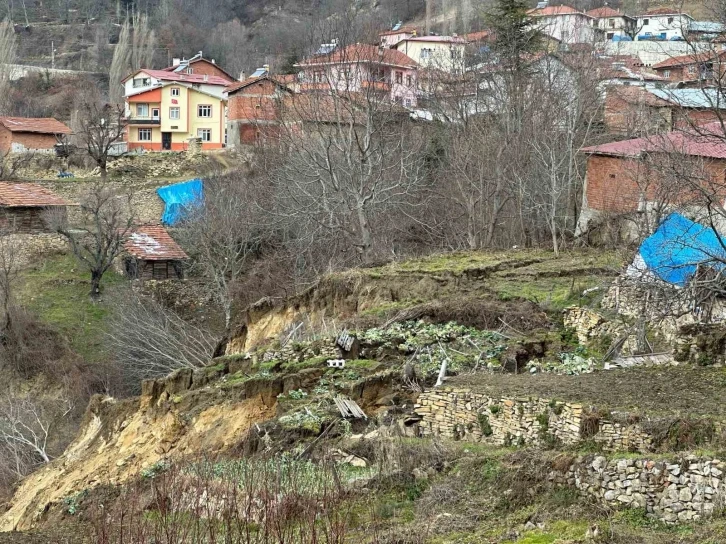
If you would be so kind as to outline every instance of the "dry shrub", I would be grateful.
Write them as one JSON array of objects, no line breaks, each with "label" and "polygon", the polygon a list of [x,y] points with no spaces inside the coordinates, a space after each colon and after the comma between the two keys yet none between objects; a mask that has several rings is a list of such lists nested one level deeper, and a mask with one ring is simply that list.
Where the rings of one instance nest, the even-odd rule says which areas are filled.
[{"label": "dry shrub", "polygon": [[643,430],[651,436],[654,444],[659,450],[667,452],[692,450],[708,444],[712,444],[720,438],[717,434],[714,422],[710,420],[687,418],[681,418],[673,420],[656,420],[642,423]]},{"label": "dry shrub", "polygon": [[90,515],[92,522],[95,542],[102,544],[246,544],[256,543],[343,544],[348,528],[349,513],[343,502],[347,495],[340,482],[340,476],[333,465],[315,465],[307,461],[296,461],[290,455],[252,460],[244,459],[233,461],[206,460],[173,464],[163,460],[142,471],[142,479],[124,489],[118,499],[107,505],[94,501]]}]

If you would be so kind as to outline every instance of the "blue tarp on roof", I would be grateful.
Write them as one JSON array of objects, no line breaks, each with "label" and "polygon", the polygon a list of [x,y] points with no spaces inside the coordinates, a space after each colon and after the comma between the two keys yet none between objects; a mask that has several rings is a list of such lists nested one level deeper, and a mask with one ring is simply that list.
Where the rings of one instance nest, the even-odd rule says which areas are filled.
[{"label": "blue tarp on roof", "polygon": [[652,235],[643,241],[640,247],[640,253],[648,268],[664,281],[683,287],[695,273],[698,265],[705,263],[718,270],[723,269],[726,262],[726,251],[721,242],[726,243],[726,238],[719,240],[719,236],[713,229],[694,222],[679,214],[673,213],[666,218]]},{"label": "blue tarp on roof", "polygon": [[203,198],[203,183],[201,179],[194,179],[189,181],[158,188],[157,193],[166,205],[162,218],[162,222],[166,225],[173,226],[183,219],[190,209],[200,204]]}]

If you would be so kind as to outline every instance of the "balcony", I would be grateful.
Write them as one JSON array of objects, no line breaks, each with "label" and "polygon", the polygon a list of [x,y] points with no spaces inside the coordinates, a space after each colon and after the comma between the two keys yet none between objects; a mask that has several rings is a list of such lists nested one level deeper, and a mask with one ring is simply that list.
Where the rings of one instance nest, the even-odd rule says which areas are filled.
[{"label": "balcony", "polygon": [[126,119],[126,123],[130,125],[137,125],[156,126],[160,125],[160,117],[158,116],[151,117],[151,116],[144,117],[138,116],[132,116],[127,118]]},{"label": "balcony", "polygon": [[391,84],[387,81],[365,80],[361,83],[363,89],[370,90],[385,92],[390,92],[391,88]]}]

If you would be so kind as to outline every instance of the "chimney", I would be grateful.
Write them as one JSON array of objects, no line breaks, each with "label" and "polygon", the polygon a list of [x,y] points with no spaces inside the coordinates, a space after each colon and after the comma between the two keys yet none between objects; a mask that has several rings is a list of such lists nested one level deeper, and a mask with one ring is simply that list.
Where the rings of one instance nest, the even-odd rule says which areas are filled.
[{"label": "chimney", "polygon": [[179,66],[181,62],[181,59],[179,58],[173,58],[172,62],[172,66],[175,67]]},{"label": "chimney", "polygon": [[239,77],[239,81],[244,81],[246,79],[246,75],[245,71],[241,71]]},{"label": "chimney", "polygon": [[211,60],[212,64],[216,64],[216,60],[214,59]]},{"label": "chimney", "polygon": [[264,64],[262,67],[265,71],[269,72],[269,64]]},{"label": "chimney", "polygon": [[412,32],[412,37],[417,37],[417,30],[414,29]]}]

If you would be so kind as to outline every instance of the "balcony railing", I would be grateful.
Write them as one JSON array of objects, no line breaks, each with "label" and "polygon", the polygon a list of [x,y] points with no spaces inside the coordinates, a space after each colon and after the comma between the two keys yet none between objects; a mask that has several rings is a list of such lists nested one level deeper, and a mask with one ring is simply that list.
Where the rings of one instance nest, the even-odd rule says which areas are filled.
[{"label": "balcony railing", "polygon": [[143,117],[145,116],[131,116],[126,119],[126,123],[133,125],[160,125],[160,117],[158,116],[153,117],[149,116]]}]

